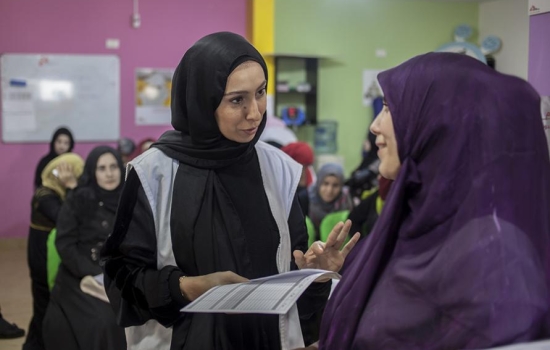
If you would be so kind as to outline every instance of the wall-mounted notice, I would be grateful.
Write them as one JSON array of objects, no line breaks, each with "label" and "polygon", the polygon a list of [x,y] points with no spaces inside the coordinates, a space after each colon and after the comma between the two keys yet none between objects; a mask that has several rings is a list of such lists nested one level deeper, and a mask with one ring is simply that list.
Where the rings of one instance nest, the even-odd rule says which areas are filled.
[{"label": "wall-mounted notice", "polygon": [[529,0],[529,15],[536,15],[548,12],[550,12],[550,1],[548,0]]},{"label": "wall-mounted notice", "polygon": [[171,101],[171,92],[172,78],[174,71],[173,69],[139,68],[136,71],[136,109],[135,120],[137,125],[170,125],[171,121],[171,111],[170,107]]}]

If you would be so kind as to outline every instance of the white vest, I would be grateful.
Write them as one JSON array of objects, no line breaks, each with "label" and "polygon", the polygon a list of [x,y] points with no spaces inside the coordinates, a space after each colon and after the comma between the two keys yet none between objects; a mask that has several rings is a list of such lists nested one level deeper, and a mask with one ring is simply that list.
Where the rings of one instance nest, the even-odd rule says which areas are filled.
[{"label": "white vest", "polygon": [[[128,164],[127,175],[133,167],[138,175],[153,212],[157,243],[157,269],[170,265],[176,266],[172,246],[170,228],[170,218],[174,181],[179,165],[178,161],[168,157],[160,150],[152,148]],[[276,258],[279,273],[289,271],[291,260],[291,243],[288,223],[288,219],[301,172],[301,166],[284,153],[261,141],[255,145],[258,156],[264,187],[272,214],[278,227],[280,235],[280,241]],[[126,328],[126,337],[129,350],[148,350],[152,349],[169,350],[172,336],[172,329],[164,327],[154,320],[150,320],[143,325]],[[283,350],[304,347],[297,308],[295,304],[288,313],[280,316],[279,321],[281,344]]]}]

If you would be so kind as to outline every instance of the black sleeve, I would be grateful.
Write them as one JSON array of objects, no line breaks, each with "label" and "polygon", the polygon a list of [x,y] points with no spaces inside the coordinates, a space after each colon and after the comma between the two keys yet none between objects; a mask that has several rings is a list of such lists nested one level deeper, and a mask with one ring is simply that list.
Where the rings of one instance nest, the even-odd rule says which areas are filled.
[{"label": "black sleeve", "polygon": [[76,277],[81,278],[87,275],[96,275],[101,273],[99,266],[92,259],[88,249],[84,248],[80,243],[79,236],[79,228],[81,223],[75,211],[75,203],[78,199],[74,195],[69,195],[63,204],[59,212],[57,223],[57,233],[55,243],[57,249],[63,265]]},{"label": "black sleeve", "polygon": [[106,290],[117,317],[118,323],[122,326],[140,325],[151,319],[155,319],[167,327],[172,325],[180,316],[179,310],[189,302],[181,294],[179,287],[179,278],[185,274],[175,266],[167,266],[159,270],[157,266],[157,245],[154,220],[152,210],[136,171],[131,169],[124,187],[119,205],[114,231],[107,240],[102,253],[102,261],[105,274]]},{"label": "black sleeve", "polygon": [[309,214],[309,196],[307,188],[303,188],[298,190],[297,195],[302,212],[305,217]]},{"label": "black sleeve", "polygon": [[[308,318],[316,312],[322,309],[327,302],[331,287],[331,281],[323,283],[312,283],[306,290],[298,300],[297,304],[299,313],[301,318]],[[304,217],[297,197],[295,195],[288,221],[290,231],[292,251],[299,250],[306,252],[308,248],[308,235]],[[291,269],[295,270],[297,267],[292,257],[292,262]]]},{"label": "black sleeve", "polygon": [[38,206],[37,210],[44,214],[48,219],[57,224],[57,219],[63,203],[61,199],[58,195],[52,194],[43,196],[38,199]]}]

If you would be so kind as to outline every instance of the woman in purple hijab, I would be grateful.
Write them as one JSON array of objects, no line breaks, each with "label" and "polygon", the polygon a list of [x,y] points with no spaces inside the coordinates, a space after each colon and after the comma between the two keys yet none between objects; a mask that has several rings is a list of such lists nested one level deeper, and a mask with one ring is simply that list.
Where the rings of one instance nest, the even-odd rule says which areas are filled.
[{"label": "woman in purple hijab", "polygon": [[501,74],[468,56],[446,53],[429,53],[412,59],[379,75],[379,82],[385,94],[386,105],[371,129],[378,139],[381,175],[395,180],[381,216],[369,239],[357,246],[346,262],[344,276],[327,305],[321,330],[320,349],[477,349],[529,341],[549,336],[550,272],[550,161],[540,116],[540,98],[530,85],[521,79]]}]

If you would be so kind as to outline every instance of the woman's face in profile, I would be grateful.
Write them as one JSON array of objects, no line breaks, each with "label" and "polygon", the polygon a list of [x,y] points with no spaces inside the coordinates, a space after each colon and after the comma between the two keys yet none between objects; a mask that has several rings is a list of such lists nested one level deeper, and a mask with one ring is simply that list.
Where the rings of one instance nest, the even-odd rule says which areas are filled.
[{"label": "woman's face in profile", "polygon": [[376,144],[379,148],[378,152],[378,156],[380,160],[379,171],[382,176],[388,179],[395,180],[399,171],[401,164],[399,157],[397,143],[390,110],[384,100],[384,107],[372,124],[370,128],[371,132],[376,135]]},{"label": "woman's face in profile", "polygon": [[252,141],[257,131],[267,107],[266,90],[266,81],[263,69],[257,62],[251,61],[247,61],[236,67],[231,73],[228,78],[223,98],[215,113],[216,120],[221,133],[226,138],[232,141],[243,143],[247,143]]}]

